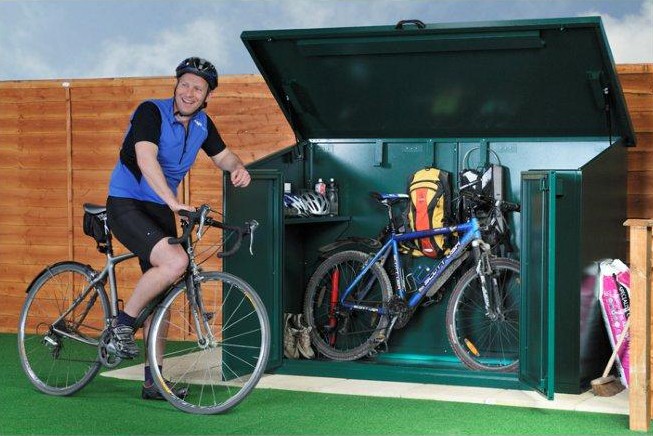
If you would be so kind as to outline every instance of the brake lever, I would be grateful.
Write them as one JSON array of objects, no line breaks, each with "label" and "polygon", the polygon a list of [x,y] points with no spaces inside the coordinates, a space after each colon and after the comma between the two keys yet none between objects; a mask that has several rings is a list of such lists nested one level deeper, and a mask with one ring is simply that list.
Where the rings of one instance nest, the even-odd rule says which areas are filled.
[{"label": "brake lever", "polygon": [[259,224],[256,220],[252,220],[246,224],[248,224],[250,238],[249,249],[250,255],[253,256],[253,248],[254,234],[256,229],[258,228]]},{"label": "brake lever", "polygon": [[202,238],[204,231],[205,224],[207,215],[211,210],[207,205],[203,205],[199,208],[201,209],[199,224],[196,234],[198,242]]}]

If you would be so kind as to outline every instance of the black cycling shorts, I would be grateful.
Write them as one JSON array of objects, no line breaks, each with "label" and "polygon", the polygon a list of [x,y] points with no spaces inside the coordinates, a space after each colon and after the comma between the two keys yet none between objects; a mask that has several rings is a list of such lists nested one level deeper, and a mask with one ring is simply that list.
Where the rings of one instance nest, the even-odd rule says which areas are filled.
[{"label": "black cycling shorts", "polygon": [[150,256],[154,247],[161,239],[177,236],[176,221],[175,215],[168,206],[152,202],[109,196],[107,200],[107,213],[108,225],[115,237],[129,250],[138,256],[143,273],[151,268]]}]

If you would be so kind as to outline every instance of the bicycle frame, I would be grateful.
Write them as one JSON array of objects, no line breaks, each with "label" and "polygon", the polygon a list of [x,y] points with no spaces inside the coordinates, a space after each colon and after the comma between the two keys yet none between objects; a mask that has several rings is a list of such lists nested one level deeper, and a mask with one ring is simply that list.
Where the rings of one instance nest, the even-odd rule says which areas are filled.
[{"label": "bicycle frame", "polygon": [[[69,308],[58,317],[52,324],[53,331],[61,335],[92,345],[97,345],[97,341],[92,341],[72,334],[67,331],[63,330],[57,328],[57,324],[66,318],[71,311],[75,310],[79,301],[83,301],[95,286],[105,282],[108,277],[110,294],[109,298],[110,306],[110,319],[105,320],[105,324],[108,326],[113,318],[117,317],[118,303],[117,288],[115,274],[115,266],[120,263],[137,256],[132,253],[128,253],[120,255],[114,257],[110,246],[106,253],[107,260],[104,267],[89,283],[82,292],[72,303]],[[86,318],[84,313],[80,318],[80,323]]]},{"label": "bicycle frame", "polygon": [[408,302],[409,309],[418,305],[430,288],[452,262],[461,255],[469,245],[481,239],[480,227],[477,218],[473,218],[468,222],[448,227],[444,227],[413,232],[399,233],[391,232],[390,236],[383,246],[365,265],[353,281],[341,295],[339,302],[344,308],[376,312],[382,315],[388,314],[386,308],[382,307],[377,308],[358,304],[353,304],[346,301],[347,298],[373,265],[381,259],[385,259],[391,254],[397,273],[395,287],[400,298],[406,299],[406,289],[404,288],[403,271],[399,254],[399,243],[431,236],[457,233],[461,235],[457,243],[445,257],[426,277],[415,293]]}]

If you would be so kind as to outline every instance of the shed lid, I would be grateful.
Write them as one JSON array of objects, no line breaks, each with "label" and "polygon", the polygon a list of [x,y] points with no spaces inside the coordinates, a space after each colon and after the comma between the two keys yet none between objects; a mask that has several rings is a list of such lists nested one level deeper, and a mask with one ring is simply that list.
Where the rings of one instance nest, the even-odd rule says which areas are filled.
[{"label": "shed lid", "polygon": [[[416,20],[394,26],[292,30],[245,31],[241,37],[289,122],[300,139],[321,138],[557,138],[620,137],[625,145],[634,145],[634,134],[600,17],[425,25]],[[608,130],[605,101],[609,102],[611,125]]]}]

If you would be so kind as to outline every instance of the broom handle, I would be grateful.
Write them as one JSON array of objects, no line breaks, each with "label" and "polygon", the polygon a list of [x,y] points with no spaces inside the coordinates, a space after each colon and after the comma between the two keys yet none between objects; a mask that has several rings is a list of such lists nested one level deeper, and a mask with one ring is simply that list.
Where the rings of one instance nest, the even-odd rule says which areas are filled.
[{"label": "broom handle", "polygon": [[621,332],[620,336],[607,364],[602,377],[606,377],[612,368],[617,355],[624,341],[629,329],[630,318],[628,318],[623,331]]}]

